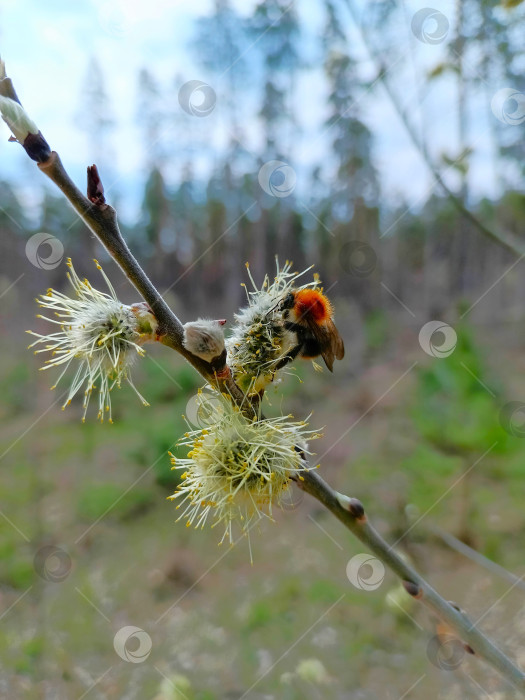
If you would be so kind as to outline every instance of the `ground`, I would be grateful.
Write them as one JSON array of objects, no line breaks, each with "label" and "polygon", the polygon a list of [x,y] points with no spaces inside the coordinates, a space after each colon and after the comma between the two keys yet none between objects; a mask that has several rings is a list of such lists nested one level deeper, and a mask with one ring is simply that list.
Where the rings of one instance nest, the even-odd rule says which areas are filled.
[{"label": "ground", "polygon": [[[50,393],[48,372],[39,372],[21,331],[2,346],[0,426],[2,481],[0,560],[0,698],[207,700],[250,698],[325,699],[514,697],[512,690],[478,659],[466,655],[453,673],[431,664],[428,648],[436,623],[423,607],[403,595],[393,574],[388,572],[381,586],[371,591],[354,588],[346,575],[347,562],[364,548],[311,498],[295,491],[289,507],[251,534],[253,565],[245,537],[232,548],[218,545],[218,530],[196,531],[176,522],[177,510],[167,498],[175,484],[166,452],[186,429],[182,417],[201,382],[192,369],[170,351],[155,346],[136,372],[136,383],[152,405],[144,409],[129,388],[123,388],[114,395],[115,425],[81,422],[78,404],[61,413],[59,398],[66,385]],[[437,363],[405,340],[410,330],[391,338],[388,353],[372,355],[353,374],[340,362],[333,375],[316,373],[306,362],[299,367],[303,383],[290,376],[271,395],[270,413],[282,409],[302,419],[313,409],[312,427],[325,426],[323,438],[314,444],[324,477],[338,489],[362,500],[373,523],[390,542],[396,540],[421,518],[397,546],[446,598],[455,600],[504,649],[525,666],[523,590],[450,549],[432,532],[435,527],[470,538],[472,546],[519,576],[523,567],[525,442],[516,437],[482,457],[485,436],[459,449],[431,437],[431,430],[421,423],[421,372]],[[489,378],[498,377],[498,395],[514,399],[525,394],[522,349],[505,336],[479,327],[473,332],[486,351]],[[121,659],[114,647],[115,633],[126,625],[146,631],[142,648],[137,637],[125,647],[134,662]],[[47,573],[35,554],[47,545],[60,548]],[[453,484],[479,459],[468,478],[468,489]],[[498,416],[500,398],[494,398],[494,416]],[[517,338],[516,328],[507,328],[508,337]],[[468,528],[462,533],[466,507]],[[146,658],[132,658],[137,649]],[[417,365],[398,381],[415,361]]]}]

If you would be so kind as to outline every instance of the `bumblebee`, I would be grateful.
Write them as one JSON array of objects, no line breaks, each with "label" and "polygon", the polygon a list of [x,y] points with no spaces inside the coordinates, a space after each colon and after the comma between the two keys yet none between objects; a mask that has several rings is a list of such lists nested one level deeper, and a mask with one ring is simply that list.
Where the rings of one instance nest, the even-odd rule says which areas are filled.
[{"label": "bumblebee", "polygon": [[275,369],[280,369],[297,357],[312,359],[321,355],[327,367],[332,373],[334,359],[341,360],[344,356],[344,343],[333,321],[333,311],[332,306],[326,296],[316,289],[303,289],[296,291],[292,291],[279,303],[279,309],[282,313],[285,331],[293,336],[290,340],[291,348],[277,365]]}]

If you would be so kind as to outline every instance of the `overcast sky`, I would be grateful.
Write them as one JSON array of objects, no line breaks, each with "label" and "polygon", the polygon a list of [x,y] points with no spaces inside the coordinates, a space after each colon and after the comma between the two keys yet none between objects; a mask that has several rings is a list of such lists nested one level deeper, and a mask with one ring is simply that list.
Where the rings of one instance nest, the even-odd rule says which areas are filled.
[{"label": "overcast sky", "polygon": [[[23,103],[54,149],[58,150],[74,178],[83,183],[86,165],[94,160],[87,135],[77,119],[89,59],[95,55],[103,67],[117,130],[112,134],[113,170],[110,183],[122,196],[125,216],[131,220],[137,212],[137,195],[144,176],[144,155],[136,123],[137,105],[137,74],[142,67],[148,67],[164,88],[174,90],[175,75],[182,81],[197,79],[212,83],[217,95],[217,109],[203,120],[185,115],[176,102],[172,105],[180,132],[176,136],[182,145],[192,138],[215,149],[225,142],[224,117],[220,107],[227,80],[217,83],[195,64],[189,45],[196,18],[211,13],[212,2],[208,0],[16,0],[0,0],[0,51]],[[432,189],[432,178],[411,144],[380,85],[358,97],[364,118],[376,137],[375,155],[386,199],[394,203],[401,196],[417,207]],[[425,128],[433,154],[454,150],[454,100],[452,83],[440,82],[435,89],[426,90],[423,105],[421,83],[426,66],[436,65],[442,46],[427,46],[416,40],[406,26],[398,38],[413,66],[412,78],[400,84],[400,97],[416,124],[424,113]],[[296,89],[303,121],[290,160],[298,173],[298,190],[301,186],[301,174],[309,164],[328,157],[327,137],[321,124],[326,116],[320,67],[316,67],[316,43],[323,16],[320,1],[304,0],[296,4],[305,30],[302,49],[311,56],[312,68]],[[474,117],[475,132],[469,135],[475,147],[471,185],[475,194],[494,194],[496,180],[491,161],[489,131],[490,110],[485,92],[479,91],[479,119]],[[26,183],[29,192],[41,178],[16,145],[7,143],[7,128],[0,131],[0,177]],[[346,15],[355,49],[363,60],[363,74],[374,74],[350,17]],[[256,144],[260,135],[255,119],[241,125],[248,150]],[[407,3],[407,18],[429,3],[416,1]],[[255,5],[251,0],[239,0],[233,4],[245,14]],[[453,18],[453,2],[437,2],[443,13]],[[210,164],[195,154],[195,170],[205,170]],[[488,92],[501,86],[490,86]]]}]

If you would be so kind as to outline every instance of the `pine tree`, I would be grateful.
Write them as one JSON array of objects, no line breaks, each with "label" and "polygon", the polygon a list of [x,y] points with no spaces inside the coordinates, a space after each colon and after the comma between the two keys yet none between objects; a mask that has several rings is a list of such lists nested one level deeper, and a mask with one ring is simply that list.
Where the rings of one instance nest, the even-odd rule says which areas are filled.
[{"label": "pine tree", "polygon": [[144,128],[143,141],[147,166],[151,168],[159,168],[165,159],[165,153],[163,137],[163,128],[165,123],[164,100],[156,80],[149,70],[144,68],[139,72],[138,85],[138,98],[137,123]]},{"label": "pine tree", "polygon": [[337,163],[336,182],[336,192],[331,198],[333,205],[333,216],[335,220],[347,221],[351,218],[356,198],[360,197],[367,201],[377,202],[379,191],[377,173],[373,165],[372,146],[373,137],[370,131],[361,119],[356,104],[358,92],[363,86],[358,74],[356,62],[348,52],[349,43],[332,0],[325,0],[326,24],[323,36],[324,68],[329,87],[329,113],[326,123],[333,153]]},{"label": "pine tree", "polygon": [[[257,42],[257,47],[262,56],[263,89],[262,104],[259,114],[263,125],[265,142],[265,150],[264,159],[290,159],[291,155],[290,150],[294,129],[297,125],[294,116],[294,90],[297,71],[300,66],[299,46],[300,32],[299,20],[294,7],[283,0],[266,0],[257,5],[253,15],[249,22],[249,30],[253,40]],[[283,138],[288,126],[288,144]]]},{"label": "pine tree", "polygon": [[[192,41],[192,49],[197,62],[216,80],[215,90],[220,90],[220,99],[224,110],[228,115],[228,125],[230,132],[230,139],[236,136],[239,123],[239,108],[242,104],[242,97],[248,87],[247,74],[247,64],[243,54],[247,46],[246,28],[243,19],[231,6],[229,0],[215,0],[214,7],[212,14],[197,20],[195,36]],[[221,87],[225,82],[226,88]]]},{"label": "pine tree", "polygon": [[96,58],[92,57],[89,62],[83,88],[81,93],[80,108],[78,112],[78,123],[87,135],[90,157],[98,165],[100,172],[105,173],[111,170],[111,165],[114,161],[114,153],[111,147],[109,137],[115,121],[111,115],[111,107],[109,98],[106,90],[104,77],[102,69]]}]

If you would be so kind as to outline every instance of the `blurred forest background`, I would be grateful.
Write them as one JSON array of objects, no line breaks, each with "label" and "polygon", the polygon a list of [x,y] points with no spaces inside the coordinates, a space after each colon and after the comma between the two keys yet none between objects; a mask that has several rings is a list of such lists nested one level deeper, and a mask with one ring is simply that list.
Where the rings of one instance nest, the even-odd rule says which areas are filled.
[{"label": "blurred forest background", "polygon": [[[284,0],[267,0],[241,12],[226,0],[215,0],[212,11],[196,20],[187,49],[211,87],[226,79],[228,88],[215,92],[221,124],[186,113],[179,104],[183,79],[175,68],[171,85],[162,84],[149,64],[136,77],[136,121],[142,135],[143,167],[137,177],[135,214],[122,213],[122,229],[136,255],[183,322],[201,316],[231,318],[245,299],[246,260],[257,282],[288,258],[301,270],[314,263],[333,301],[348,354],[331,375],[315,373],[306,362],[270,394],[270,411],[291,410],[299,418],[314,410],[312,426],[328,426],[316,449],[326,476],[338,489],[361,498],[382,532],[449,598],[454,599],[524,666],[523,588],[456,552],[444,539],[450,534],[519,576],[523,574],[525,447],[524,275],[521,257],[482,232],[483,227],[522,240],[525,221],[524,169],[525,13],[520,3],[460,0],[424,20],[403,3],[374,0],[363,7],[349,0],[317,0],[323,17],[314,41],[305,39],[299,12]],[[295,493],[293,506],[252,536],[254,566],[242,541],[232,552],[216,550],[216,531],[197,533],[175,523],[174,505],[164,500],[177,484],[166,454],[186,427],[181,417],[201,383],[191,368],[161,348],[153,348],[137,369],[137,385],[153,406],[143,410],[124,389],[114,397],[115,425],[79,424],[79,402],[61,414],[50,376],[39,374],[23,330],[44,328],[33,317],[33,297],[51,286],[64,289],[65,265],[42,270],[27,260],[25,248],[29,236],[44,231],[59,239],[78,270],[102,290],[91,259],[101,259],[123,302],[137,296],[62,198],[33,168],[20,189],[7,178],[0,183],[1,464],[0,573],[0,698],[123,698],[181,700],[333,698],[363,700],[380,697],[513,698],[513,692],[476,660],[465,659],[452,674],[436,667],[425,650],[436,624],[423,610],[409,606],[390,574],[375,592],[352,588],[344,571],[349,558],[363,549],[313,504]],[[110,203],[118,209],[122,193],[112,148],[119,135],[101,61],[87,57],[75,128],[87,137]],[[427,194],[414,202],[408,181],[386,191],[381,171],[397,167],[377,144],[374,125],[380,116],[361,104],[379,91],[431,175]],[[144,664],[123,663],[113,651],[113,633],[128,623],[147,630],[154,644]],[[296,97],[313,80],[322,81],[325,97],[317,129],[325,145],[300,142],[301,127],[308,119]],[[447,358],[428,357],[417,340],[421,327],[431,319],[448,322],[457,332],[457,347]],[[66,550],[72,568],[62,582],[47,581],[34,562],[35,551],[50,544]],[[512,85],[516,96],[498,111],[493,95]],[[435,152],[433,133],[448,133],[448,148]],[[263,188],[260,169],[271,160],[284,163],[272,170]],[[492,184],[480,195],[478,171],[486,172]],[[77,86],[59,99],[72,100]]]}]

